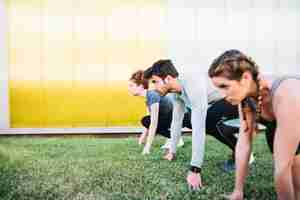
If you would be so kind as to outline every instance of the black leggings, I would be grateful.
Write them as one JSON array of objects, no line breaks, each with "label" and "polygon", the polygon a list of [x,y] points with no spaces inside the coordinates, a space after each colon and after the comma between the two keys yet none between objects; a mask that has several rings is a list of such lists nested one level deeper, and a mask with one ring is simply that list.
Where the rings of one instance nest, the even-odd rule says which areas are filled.
[{"label": "black leggings", "polygon": [[[224,120],[238,118],[238,106],[233,106],[229,103],[224,100],[219,100],[208,108],[206,122],[206,133],[214,137],[219,141],[229,147],[234,152],[237,141],[237,139],[233,134],[238,133],[239,129],[235,127],[228,126],[223,123]],[[157,133],[162,135],[170,139],[170,128],[172,119],[171,115],[167,117],[159,117],[158,122]],[[192,128],[191,121],[191,114],[192,113],[188,112],[184,114],[183,127]],[[149,128],[150,124],[150,116],[144,116],[141,121],[142,125],[146,128]]]},{"label": "black leggings", "polygon": [[[156,133],[157,133],[165,137],[169,138],[171,137],[170,133],[170,129],[172,120],[172,116],[159,116],[157,128]],[[192,113],[188,112],[186,113],[185,113],[182,127],[185,128],[191,128],[191,114]],[[148,129],[150,127],[151,119],[149,115],[147,115],[142,118],[141,122],[144,127]]]}]

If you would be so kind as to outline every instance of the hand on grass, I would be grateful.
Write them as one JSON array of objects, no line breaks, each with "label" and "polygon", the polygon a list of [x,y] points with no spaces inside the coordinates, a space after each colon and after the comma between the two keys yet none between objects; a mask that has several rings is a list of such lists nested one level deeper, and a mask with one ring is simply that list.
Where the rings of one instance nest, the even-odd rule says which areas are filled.
[{"label": "hand on grass", "polygon": [[169,150],[163,158],[169,161],[171,161],[175,159],[175,154],[170,151]]},{"label": "hand on grass", "polygon": [[199,190],[202,186],[201,174],[199,173],[197,173],[189,171],[186,179],[188,184],[189,189],[192,190]]}]

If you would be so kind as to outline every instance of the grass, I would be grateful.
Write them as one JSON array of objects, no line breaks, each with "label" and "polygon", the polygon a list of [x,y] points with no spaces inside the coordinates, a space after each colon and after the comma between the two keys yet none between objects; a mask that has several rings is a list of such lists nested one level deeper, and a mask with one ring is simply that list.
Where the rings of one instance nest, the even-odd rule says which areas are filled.
[{"label": "grass", "polygon": [[[118,200],[151,200],[214,199],[222,199],[219,195],[230,192],[233,188],[234,173],[224,173],[220,168],[220,163],[229,157],[230,151],[211,137],[207,137],[205,162],[203,168],[203,179],[205,186],[200,192],[189,192],[185,180],[186,170],[189,163],[191,150],[191,136],[185,136],[185,147],[178,150],[177,160],[171,163],[161,159],[162,153],[158,147],[164,142],[163,138],[157,137],[151,156],[141,156],[142,148],[138,147],[135,138],[121,139],[106,139],[91,137],[45,138],[20,137],[0,138],[0,200],[7,200],[96,200]],[[248,178],[245,191],[246,199],[275,199],[273,183],[271,155],[268,150],[263,137],[259,135],[254,146],[256,158],[256,162],[251,169],[251,174]]]}]

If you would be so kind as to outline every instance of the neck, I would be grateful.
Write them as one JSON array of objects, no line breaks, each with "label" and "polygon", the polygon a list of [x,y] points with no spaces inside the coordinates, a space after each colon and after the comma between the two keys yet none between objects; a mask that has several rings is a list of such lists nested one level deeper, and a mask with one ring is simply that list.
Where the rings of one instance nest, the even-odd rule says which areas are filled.
[{"label": "neck", "polygon": [[259,85],[260,80],[256,81],[253,80],[253,81],[250,87],[250,93],[249,93],[251,97],[257,98],[256,97],[258,96],[258,92],[259,88],[257,87],[261,87]]}]

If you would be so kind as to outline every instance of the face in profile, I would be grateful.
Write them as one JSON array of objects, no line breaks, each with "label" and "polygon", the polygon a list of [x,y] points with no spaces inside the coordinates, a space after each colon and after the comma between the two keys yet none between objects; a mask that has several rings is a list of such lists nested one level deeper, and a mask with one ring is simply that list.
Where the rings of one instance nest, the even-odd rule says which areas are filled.
[{"label": "face in profile", "polygon": [[243,101],[247,96],[248,92],[249,94],[250,86],[249,73],[245,74],[245,72],[242,76],[241,80],[230,80],[226,78],[221,76],[213,77],[212,80],[213,83],[220,91],[225,97],[225,99],[233,105],[237,105]]},{"label": "face in profile", "polygon": [[139,96],[142,92],[143,90],[144,92],[144,89],[142,85],[137,85],[134,81],[130,80],[128,83],[128,91],[131,95],[135,96]]}]

